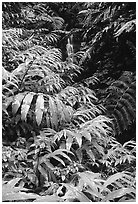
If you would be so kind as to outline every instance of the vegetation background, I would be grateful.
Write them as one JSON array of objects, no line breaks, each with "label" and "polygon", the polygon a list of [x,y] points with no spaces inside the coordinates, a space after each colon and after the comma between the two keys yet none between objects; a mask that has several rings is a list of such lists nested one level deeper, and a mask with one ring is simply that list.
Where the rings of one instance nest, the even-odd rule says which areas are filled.
[{"label": "vegetation background", "polygon": [[136,127],[135,123],[136,115],[136,2],[2,2],[2,130],[2,180],[3,202],[19,202],[24,201],[43,202],[136,202]]}]

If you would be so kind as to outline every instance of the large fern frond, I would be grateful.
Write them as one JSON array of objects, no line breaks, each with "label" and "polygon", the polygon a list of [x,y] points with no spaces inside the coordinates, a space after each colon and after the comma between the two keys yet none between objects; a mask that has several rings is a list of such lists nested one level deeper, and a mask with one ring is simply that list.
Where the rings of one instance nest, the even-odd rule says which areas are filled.
[{"label": "large fern frond", "polygon": [[39,126],[52,128],[56,130],[58,130],[60,126],[67,122],[70,122],[72,117],[73,111],[73,110],[70,106],[64,105],[64,103],[60,100],[58,96],[54,96],[46,95],[42,93],[26,92],[16,94],[11,103],[12,107],[12,111],[13,115],[16,115],[17,113],[21,115],[21,120],[25,121],[29,120],[35,123]]},{"label": "large fern frond", "polygon": [[[18,56],[17,59],[23,61],[12,73],[18,77],[20,81],[22,89],[28,91],[26,90],[30,91],[48,93],[50,94],[59,92],[64,86],[65,83],[58,73],[60,73],[61,67],[61,63],[60,65],[61,59],[61,52],[57,49],[52,48],[54,49],[49,50],[43,47],[39,46],[35,46],[30,49],[27,50]],[[57,74],[54,73],[56,72]]]},{"label": "large fern frond", "polygon": [[131,124],[135,121],[136,114],[135,111],[136,101],[135,84],[135,80],[132,74],[128,72],[125,72],[120,78],[120,79],[112,83],[111,85],[107,91],[107,96],[104,101],[104,104],[109,114],[114,120],[113,125],[114,123],[114,129],[116,134],[119,134],[128,129]]},{"label": "large fern frond", "polygon": [[87,104],[88,105],[92,104],[92,105],[96,103],[97,101],[98,100],[94,91],[88,88],[83,86],[84,85],[79,85],[75,84],[74,86],[68,86],[59,93],[59,97],[63,100],[67,102],[65,103],[72,105],[70,106],[74,106],[77,102],[78,103],[78,107],[76,109],[81,105]]},{"label": "large fern frond", "polygon": [[110,128],[109,123],[111,123],[110,119],[104,116],[99,116],[94,119],[90,121],[84,123],[77,128],[71,129],[64,129],[54,135],[54,141],[56,141],[56,140],[61,142],[65,141],[65,147],[70,150],[70,149],[75,142],[81,150],[85,150],[88,155],[92,155],[90,153],[94,154],[95,156],[92,157],[96,157],[95,153],[94,153],[96,148],[98,153],[99,151],[99,155],[102,154],[103,154],[103,150],[102,146],[106,145],[107,143],[106,136],[108,139],[108,136],[112,133],[112,129]]}]

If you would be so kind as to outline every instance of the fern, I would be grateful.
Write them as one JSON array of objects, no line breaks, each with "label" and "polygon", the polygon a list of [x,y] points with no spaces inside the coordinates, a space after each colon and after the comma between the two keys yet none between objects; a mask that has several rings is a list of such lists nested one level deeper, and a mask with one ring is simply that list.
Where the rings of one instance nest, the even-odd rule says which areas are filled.
[{"label": "fern", "polygon": [[[116,198],[121,197],[127,194],[129,194],[130,197],[133,198],[135,197],[135,187],[132,187],[132,186],[128,184],[132,182],[129,181],[132,180],[133,182],[134,178],[131,176],[130,176],[128,172],[122,172],[120,173],[121,172],[117,173],[109,177],[105,182],[103,186],[103,191],[107,191],[105,190],[107,189],[109,193],[106,195],[104,199],[102,199],[103,202],[113,200]],[[113,190],[111,193],[107,187],[109,186],[111,185],[113,186]],[[114,187],[118,188],[118,190],[114,190]],[[126,188],[125,189],[125,184],[128,187]],[[121,180],[120,181],[120,182],[117,181]],[[122,185],[120,185],[121,183]],[[119,187],[121,186],[121,188]]]},{"label": "fern", "polygon": [[[20,111],[21,116],[21,120],[26,121],[27,121],[28,116],[31,120],[33,120],[31,110],[33,107],[34,109],[35,120],[38,126],[41,124],[46,127],[51,127],[56,130],[58,129],[59,125],[70,121],[73,113],[73,109],[69,106],[65,106],[63,103],[57,96],[55,97],[50,96],[39,93],[37,94],[33,92],[25,92],[15,95],[15,96],[12,103],[12,111],[15,116],[18,111],[19,113],[19,108],[21,108],[21,113]],[[34,102],[35,100],[35,104]]]},{"label": "fern", "polygon": [[61,63],[62,67],[63,76],[62,77],[69,81],[68,83],[69,85],[73,83],[71,82],[74,82],[74,78],[76,77],[82,72],[83,68],[76,64],[71,61],[72,62],[68,62],[68,60],[66,61]]},{"label": "fern", "polygon": [[92,76],[87,78],[83,80],[82,79],[82,83],[86,85],[88,88],[92,88],[93,86],[98,84],[99,83],[99,79],[95,76]]},{"label": "fern", "polygon": [[119,134],[128,129],[131,124],[135,121],[135,79],[133,79],[133,76],[129,75],[129,71],[127,74],[125,72],[124,74],[119,80],[112,83],[109,87],[107,96],[104,101],[105,106],[107,109],[109,113],[114,120],[113,125],[115,132],[115,134]]},{"label": "fern", "polygon": [[62,27],[64,23],[64,19],[60,17],[53,17],[53,29],[56,30],[60,30]]},{"label": "fern", "polygon": [[[124,169],[130,169],[132,164],[136,165],[135,164],[136,157],[135,156],[136,151],[135,147],[136,143],[133,141],[129,141],[125,143],[123,145],[118,142],[117,142],[115,138],[110,137],[107,141],[106,151],[105,152],[107,153],[104,153],[102,158],[99,161],[107,167],[113,172],[117,172],[119,167],[119,169],[121,169],[121,165]],[[134,168],[135,170],[135,167]]]},{"label": "fern", "polygon": [[21,201],[34,200],[39,197],[38,195],[31,193],[27,193],[28,189],[24,188],[23,187],[21,184],[17,187],[15,186],[21,181],[19,180],[23,180],[20,178],[15,178],[13,179],[8,182],[3,182],[3,193],[4,191],[2,198],[3,202],[10,201],[10,202]]},{"label": "fern", "polygon": [[18,82],[19,82],[17,78],[14,74],[9,72],[3,67],[2,68],[2,75],[3,79],[2,90],[3,98],[5,101],[7,97],[11,95],[15,95],[14,94],[18,89],[19,88],[18,85],[19,85]]},{"label": "fern", "polygon": [[[67,184],[63,184],[64,187],[66,187],[66,191],[65,196],[61,197],[67,201],[76,201],[76,200],[80,202],[93,202],[91,201],[98,202],[109,202],[118,200],[119,201],[123,200],[125,201],[134,200],[136,192],[135,187],[129,186],[129,184],[121,183],[124,181],[127,183],[127,181],[132,179],[133,181],[133,177],[129,176],[128,172],[117,173],[106,179],[102,178],[100,173],[96,173],[88,171],[83,171],[85,172],[77,173],[76,176],[72,182],[72,183]],[[113,186],[112,190],[109,189],[109,187]]]},{"label": "fern", "polygon": [[[60,146],[65,148],[68,150],[72,150],[76,155],[76,156],[80,163],[81,163],[85,154],[85,156],[87,155],[90,159],[90,163],[94,166],[95,164],[98,165],[96,161],[103,157],[104,153],[104,149],[106,146],[108,142],[108,135],[110,135],[112,130],[111,129],[108,125],[108,123],[111,123],[109,119],[103,116],[101,116],[94,119],[84,123],[80,125],[80,127],[72,129],[67,128],[62,130],[54,135],[54,141],[56,142],[60,142],[61,144]],[[88,160],[87,163],[88,165]]]},{"label": "fern", "polygon": [[101,105],[100,104],[96,105],[92,103],[88,103],[81,105],[81,107],[76,110],[76,113],[75,111],[72,118],[72,122],[79,126],[81,124],[88,121],[93,119],[99,115],[103,114],[104,112],[104,107]]},{"label": "fern", "polygon": [[[135,185],[136,143],[132,139],[121,145],[115,137],[127,130],[134,124],[136,104],[135,98],[135,75],[127,71],[123,73],[122,70],[133,70],[135,66],[135,4],[128,3],[100,2],[70,3],[71,2],[45,3],[41,2],[33,3],[19,2],[21,3],[3,3],[3,55],[2,84],[3,104],[3,145],[3,180],[13,178],[13,180],[3,183],[3,201],[26,201],[47,202],[51,201],[62,202],[74,201],[85,202],[125,202],[134,201],[136,196]],[[37,193],[32,195],[29,191]],[[6,146],[10,144],[11,148]]]},{"label": "fern", "polygon": [[119,37],[124,31],[126,32],[130,32],[135,29],[136,24],[136,20],[135,19],[130,21],[129,21],[123,25],[122,26],[117,32],[116,30],[115,37]]},{"label": "fern", "polygon": [[[34,171],[35,169],[35,174],[37,175],[38,170],[43,177],[45,181],[52,181],[57,182],[56,176],[55,176],[54,172],[56,168],[57,165],[62,167],[63,165],[65,168],[66,164],[66,163],[71,162],[71,160],[70,156],[74,155],[73,154],[70,150],[64,149],[57,149],[57,144],[53,141],[54,136],[50,134],[51,135],[47,134],[49,132],[47,131],[54,133],[54,131],[49,129],[40,132],[40,136],[39,134],[35,139],[34,142],[30,147],[28,154],[29,158],[31,156],[35,162]],[[38,182],[42,182],[41,180]],[[56,160],[56,164],[55,162]]]},{"label": "fern", "polygon": [[61,99],[65,101],[67,101],[65,102],[73,107],[77,103],[79,103],[81,105],[94,105],[94,103],[96,103],[98,99],[97,100],[96,95],[94,91],[88,88],[81,85],[78,85],[74,84],[74,86],[68,86],[64,89],[58,94]]},{"label": "fern", "polygon": [[[61,54],[59,50],[58,49],[54,49],[48,50],[46,48],[39,46],[35,46],[28,50],[23,53],[17,57],[18,60],[22,60],[23,61],[13,72],[13,74],[17,76],[20,80],[20,88],[27,91],[34,91],[38,92],[49,93],[50,94],[59,92],[63,87],[64,87],[65,83],[61,77],[59,76],[58,72],[60,73],[61,66],[60,65],[61,58]],[[56,75],[55,71],[56,72],[58,73]]]},{"label": "fern", "polygon": [[83,134],[83,129],[87,131],[93,135],[93,136],[97,136],[102,137],[103,135],[105,136],[111,133],[112,131],[112,130],[107,124],[107,123],[111,123],[111,120],[108,118],[104,116],[101,115],[97,117],[92,120],[91,120],[80,125],[80,127]]},{"label": "fern", "polygon": [[53,32],[50,33],[46,35],[45,34],[44,41],[44,45],[50,45],[55,43],[59,40],[60,36]]}]

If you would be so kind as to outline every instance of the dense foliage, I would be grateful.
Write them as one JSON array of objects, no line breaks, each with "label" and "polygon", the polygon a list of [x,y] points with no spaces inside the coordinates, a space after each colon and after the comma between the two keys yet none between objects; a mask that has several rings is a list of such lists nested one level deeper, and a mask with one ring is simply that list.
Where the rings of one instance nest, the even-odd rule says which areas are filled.
[{"label": "dense foliage", "polygon": [[106,2],[40,2],[3,2],[2,7],[2,61],[2,98],[3,128],[2,165],[3,191],[3,201],[66,202],[130,202],[135,201],[136,193],[136,182],[135,178],[136,166],[135,117],[136,95],[135,91],[136,87],[135,81],[136,57],[136,3]]}]

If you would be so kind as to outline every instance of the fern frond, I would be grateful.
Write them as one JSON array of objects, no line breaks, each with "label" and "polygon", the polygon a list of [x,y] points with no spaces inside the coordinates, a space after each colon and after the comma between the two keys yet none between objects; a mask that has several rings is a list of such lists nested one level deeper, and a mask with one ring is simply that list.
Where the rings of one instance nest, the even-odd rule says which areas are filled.
[{"label": "fern frond", "polygon": [[58,74],[50,73],[48,72],[51,70],[47,70],[47,74],[46,71],[44,74],[44,69],[41,70],[42,67],[41,66],[39,71],[39,68],[37,71],[37,69],[33,71],[34,70],[29,70],[27,75],[24,78],[24,89],[28,91],[32,91],[41,92],[47,94],[54,94],[60,92],[63,87],[65,86],[65,82],[60,77]]},{"label": "fern frond", "polygon": [[[92,157],[90,158],[94,161],[95,161],[96,153],[96,151],[99,156],[104,154],[104,149],[101,145],[105,146],[107,145],[107,141],[108,135],[110,135],[112,131],[108,124],[108,123],[112,122],[109,119],[104,116],[100,116],[95,119],[92,120],[84,123],[77,129],[64,129],[54,135],[54,141],[64,141],[65,145],[66,148],[70,150],[70,149],[75,142],[81,150],[85,150],[88,155]],[[98,141],[97,139],[98,136]]]},{"label": "fern frond", "polygon": [[[124,197],[123,196],[125,197],[128,193],[130,197],[131,195],[133,199],[135,198],[136,190],[133,188],[127,187],[129,188],[124,188],[122,187],[121,189],[115,190],[107,195],[102,201],[103,202],[110,202],[116,198],[116,199],[120,197]],[[127,199],[125,200],[125,199],[123,200],[128,202],[129,202],[129,200],[127,201]]]},{"label": "fern frond", "polygon": [[111,124],[111,120],[105,116],[104,116],[101,115],[97,117],[92,120],[89,121],[84,123],[81,125],[80,126],[82,133],[83,135],[83,130],[85,130],[91,133],[92,136],[95,136],[101,138],[103,136],[107,136],[111,134],[112,130],[109,126],[108,123]]},{"label": "fern frond", "polygon": [[[15,96],[12,103],[12,112],[14,116],[20,108],[21,108],[21,120],[23,120],[27,121],[27,120],[29,116],[30,120],[33,120],[33,115],[35,116],[35,122],[36,122],[38,126],[42,125],[42,127],[46,127],[55,129],[56,131],[62,123],[63,126],[63,123],[70,122],[72,117],[73,111],[73,109],[69,106],[64,105],[64,103],[57,97],[59,96],[49,96],[42,93],[27,92],[23,92],[16,95]],[[34,112],[33,114],[30,112],[33,107],[34,105]]]},{"label": "fern frond", "polygon": [[132,74],[128,72],[125,72],[120,78],[120,79],[112,83],[109,87],[107,91],[107,96],[104,101],[105,106],[115,121],[113,123],[114,125],[115,134],[119,134],[128,129],[128,128],[135,120],[135,110],[136,102],[135,84],[135,80]]},{"label": "fern frond", "polygon": [[96,111],[98,112],[98,107],[99,107],[99,111],[102,110],[102,106],[98,106],[97,105],[97,110],[96,110],[96,106],[93,105],[98,101],[96,100],[98,100],[94,91],[88,88],[83,86],[84,85],[80,85],[74,84],[74,86],[68,86],[64,89],[58,94],[61,99],[62,100],[63,100],[68,104],[76,109],[75,106],[76,102],[78,105],[78,107],[81,106],[87,105],[85,106],[90,109],[92,107],[90,107],[91,105],[94,109],[94,113]]},{"label": "fern frond", "polygon": [[56,43],[58,40],[60,36],[53,32],[50,33],[46,35],[45,35],[44,39],[44,43],[47,45],[51,44],[49,45]]},{"label": "fern frond", "polygon": [[91,88],[95,85],[99,83],[99,79],[95,76],[90,76],[92,77],[87,78],[82,81],[82,83],[87,84],[85,85],[89,88]]},{"label": "fern frond", "polygon": [[118,37],[124,32],[130,32],[135,29],[136,25],[136,19],[132,19],[134,20],[128,21],[128,22],[123,24],[119,30],[115,32],[117,33],[113,34],[116,36],[114,37]]},{"label": "fern frond", "polygon": [[35,111],[36,119],[37,124],[40,125],[42,120],[44,109],[44,99],[43,94],[38,94],[38,96],[36,102],[36,107]]},{"label": "fern frond", "polygon": [[[21,120],[26,121],[26,119],[28,112],[30,108],[31,103],[35,94],[32,92],[33,93],[29,92],[31,93],[26,94],[22,102],[21,111]],[[22,96],[20,100],[21,102],[22,98]],[[16,113],[16,112],[17,111],[13,112]]]},{"label": "fern frond", "polygon": [[19,51],[18,47],[19,41],[20,43],[19,39],[20,39],[17,33],[16,34],[16,30],[10,29],[8,30],[3,31],[2,35],[3,33],[2,39],[3,37],[2,41],[3,39],[3,45],[10,46],[8,47],[13,47],[18,51]]},{"label": "fern frond", "polygon": [[91,201],[81,190],[80,192],[80,188],[78,191],[78,188],[71,183],[64,183],[63,186],[65,186],[67,190],[67,192],[63,197],[63,199],[67,201],[68,202],[72,202],[76,200],[77,198],[77,202],[79,199],[79,202],[91,202]]},{"label": "fern frond", "polygon": [[60,30],[62,27],[64,23],[64,19],[60,17],[56,17],[58,16],[52,18],[53,23],[52,21],[53,27],[53,29],[56,30]]},{"label": "fern frond", "polygon": [[91,192],[91,195],[100,199],[104,198],[103,197],[101,193],[100,194],[99,189],[103,188],[102,187],[102,183],[104,183],[104,181],[105,180],[101,179],[101,175],[99,173],[95,173],[88,171],[84,171],[86,172],[82,172],[77,174],[79,177],[78,189],[81,190],[85,189],[86,187],[86,191],[85,191],[86,193],[88,189],[88,192]]},{"label": "fern frond", "polygon": [[107,166],[109,166],[105,163],[108,161],[110,166],[112,162],[112,166],[117,167],[119,167],[120,164],[126,164],[126,163],[131,165],[132,161],[134,163],[136,159],[135,153],[136,149],[136,142],[134,141],[129,141],[125,143],[123,144],[125,145],[120,144],[115,138],[111,137],[107,140],[107,153],[103,155],[102,159],[99,161]]},{"label": "fern frond", "polygon": [[18,110],[21,105],[22,101],[27,93],[28,92],[23,92],[25,93],[20,93],[15,96],[13,101],[12,104],[12,113],[15,114],[16,114]]},{"label": "fern frond", "polygon": [[[22,60],[26,62],[21,63],[13,72],[20,80],[21,82],[21,86],[24,90],[29,91],[34,91],[38,92],[49,93],[50,94],[59,92],[64,86],[65,82],[63,80],[59,75],[61,68],[60,61],[61,63],[61,52],[57,49],[53,49],[55,48],[49,49],[49,50],[41,46],[35,46],[30,49],[27,50],[20,55],[18,56],[18,60]],[[56,72],[57,74],[54,73]]]},{"label": "fern frond", "polygon": [[67,103],[68,104],[73,107],[77,101],[78,98],[77,98],[79,94],[79,92],[77,88],[71,86],[67,86],[65,89],[61,90],[62,91],[58,94],[60,99]]},{"label": "fern frond", "polygon": [[3,81],[2,86],[2,91],[3,97],[10,96],[11,94],[14,95],[14,92],[18,90],[19,86],[18,88],[19,83],[18,85],[19,80],[17,78],[14,74],[9,72],[3,67],[2,68],[2,79],[3,79],[2,83]]},{"label": "fern frond", "polygon": [[73,53],[72,58],[73,56],[73,61],[76,65],[77,64],[81,65],[81,60],[83,57],[85,53],[84,51],[79,51],[75,53]]},{"label": "fern frond", "polygon": [[74,123],[79,125],[89,120],[95,119],[94,118],[98,115],[102,114],[104,109],[101,109],[103,108],[99,105],[95,105],[91,103],[87,105],[83,105],[79,108],[77,110],[73,115],[72,120],[72,122],[76,122]]},{"label": "fern frond", "polygon": [[[43,159],[43,160],[53,158],[59,162],[64,166],[65,166],[65,164],[64,160],[59,157],[61,156],[71,162],[71,161],[70,157],[66,154],[67,153],[69,153],[73,155],[74,154],[70,151],[66,149],[57,149],[59,150],[55,150],[54,152],[49,153],[49,154],[44,156]],[[65,153],[63,152],[67,152]]]}]

